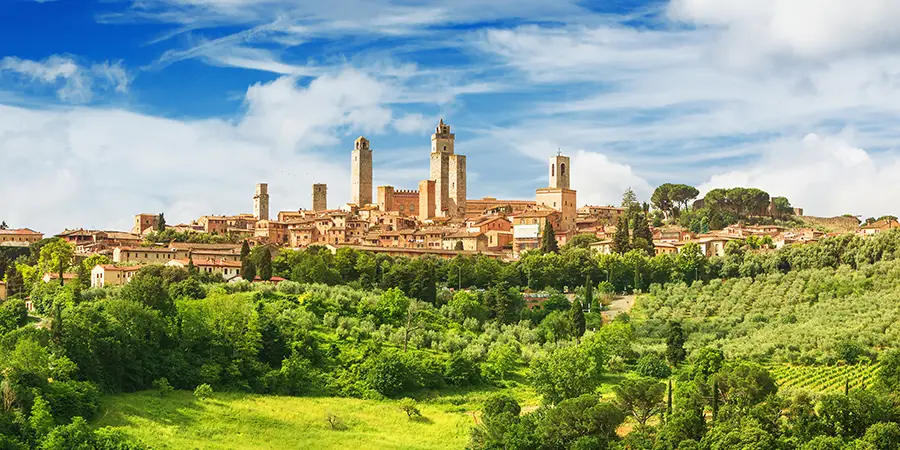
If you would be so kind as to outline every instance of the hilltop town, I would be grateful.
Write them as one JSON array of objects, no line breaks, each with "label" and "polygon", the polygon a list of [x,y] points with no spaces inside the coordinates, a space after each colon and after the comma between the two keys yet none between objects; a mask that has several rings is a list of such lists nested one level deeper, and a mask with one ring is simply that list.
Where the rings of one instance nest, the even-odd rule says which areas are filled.
[{"label": "hilltop town", "polygon": [[[616,241],[617,232],[625,227],[625,242],[636,237],[637,223],[646,224],[650,238],[642,246],[651,254],[676,254],[687,244],[697,244],[705,257],[724,256],[729,241],[760,242],[762,248],[778,249],[787,245],[813,243],[829,234],[852,232],[866,236],[900,226],[895,217],[889,216],[860,223],[854,216],[829,219],[801,218],[803,210],[791,207],[785,198],[772,198],[757,189],[736,188],[746,197],[756,196],[751,211],[735,216],[742,220],[713,227],[712,218],[694,219],[693,225],[675,220],[680,213],[689,213],[688,201],[695,210],[714,200],[711,195],[695,201],[696,189],[682,185],[663,185],[654,194],[652,214],[650,204],[624,200],[621,206],[578,205],[577,192],[571,188],[571,161],[560,152],[548,158],[547,185],[536,188],[534,199],[467,198],[466,156],[455,152],[455,135],[442,118],[431,137],[430,166],[428,177],[418,183],[418,189],[400,189],[390,185],[373,187],[373,149],[367,137],[356,138],[351,154],[351,200],[336,208],[329,208],[328,187],[324,184],[312,185],[312,208],[270,213],[268,184],[259,183],[252,198],[253,212],[230,215],[204,215],[189,223],[169,225],[161,213],[136,213],[131,231],[68,229],[55,235],[73,246],[77,258],[84,259],[98,254],[110,262],[95,266],[90,280],[93,287],[124,284],[143,266],[151,264],[185,267],[192,265],[207,273],[220,275],[226,280],[241,280],[241,249],[243,245],[298,249],[321,246],[335,253],[341,247],[391,256],[452,258],[461,255],[480,255],[503,260],[517,260],[524,252],[546,246],[549,234],[558,248],[575,241],[601,254],[624,253]],[[26,247],[44,239],[44,234],[29,229],[1,227],[0,246]],[[43,273],[44,281],[75,279],[76,273]],[[738,201],[727,199],[728,190],[719,189],[719,203],[732,205]],[[0,299],[6,297],[6,286],[0,280]],[[688,191],[675,200],[677,186]],[[664,198],[670,189],[673,199]]]}]

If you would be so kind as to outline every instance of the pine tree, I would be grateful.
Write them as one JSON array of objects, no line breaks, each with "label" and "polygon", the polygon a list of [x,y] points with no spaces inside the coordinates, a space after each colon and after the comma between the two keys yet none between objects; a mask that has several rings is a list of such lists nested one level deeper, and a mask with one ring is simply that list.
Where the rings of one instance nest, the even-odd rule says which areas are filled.
[{"label": "pine tree", "polygon": [[624,254],[630,250],[630,242],[628,226],[628,219],[624,215],[619,218],[616,231],[613,237],[612,246],[612,251],[615,253]]},{"label": "pine tree", "polygon": [[5,221],[1,221],[3,222],[0,222],[0,230],[6,230],[9,228],[6,222]]},{"label": "pine tree", "polygon": [[542,235],[541,251],[545,253],[558,253],[559,249],[555,234],[552,227],[549,223],[545,225]]},{"label": "pine tree", "polygon": [[579,299],[576,298],[573,303],[569,311],[573,330],[577,339],[584,335],[586,327],[586,322],[583,310],[583,307]]},{"label": "pine tree", "polygon": [[158,217],[157,223],[156,226],[156,231],[161,232],[165,231],[166,227],[166,223],[163,212],[162,214],[161,212]]},{"label": "pine tree", "polygon": [[259,275],[262,281],[266,281],[270,280],[272,276],[272,263],[271,254],[268,249],[264,249],[259,255],[258,268]]}]

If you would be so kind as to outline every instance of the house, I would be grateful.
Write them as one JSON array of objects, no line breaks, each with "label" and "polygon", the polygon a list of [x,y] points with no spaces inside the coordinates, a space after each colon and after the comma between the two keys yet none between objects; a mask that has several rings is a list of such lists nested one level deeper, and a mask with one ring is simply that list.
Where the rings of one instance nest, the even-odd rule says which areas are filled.
[{"label": "house", "polygon": [[682,241],[674,244],[677,248],[678,252],[680,253],[686,244],[693,242],[699,245],[702,254],[708,257],[725,255],[725,246],[729,241],[738,240],[738,239],[728,236],[703,236],[692,240]]},{"label": "house", "polygon": [[655,239],[653,243],[656,255],[665,254],[677,254],[678,248],[674,243],[666,241],[657,241]]},{"label": "house", "polygon": [[[214,274],[220,274],[226,281],[234,278],[240,276],[241,267],[241,263],[237,262],[219,259],[205,259],[194,257],[192,259],[194,267],[201,273]],[[186,259],[175,259],[164,264],[167,266],[189,268],[190,262]]]},{"label": "house", "polygon": [[446,250],[456,250],[460,244],[463,250],[473,252],[482,252],[487,250],[489,245],[489,239],[487,235],[481,232],[475,232],[462,231],[445,236],[442,243],[442,248]]},{"label": "house", "polygon": [[484,233],[488,238],[488,248],[494,250],[512,247],[513,237],[513,233],[510,231],[505,231],[491,230]]},{"label": "house", "polygon": [[891,219],[883,219],[860,227],[860,228],[857,234],[864,236],[869,236],[890,230],[896,228],[900,228],[900,224],[897,220]]},{"label": "house", "polygon": [[[42,281],[46,283],[54,282],[59,283],[59,273],[50,273],[48,272],[42,277]],[[67,285],[68,284],[77,278],[77,274],[73,273],[63,273],[63,280],[62,285]]]},{"label": "house", "polygon": [[560,213],[555,210],[547,208],[535,208],[516,215],[512,217],[513,229],[513,252],[515,257],[519,257],[524,251],[539,248],[540,244],[541,236],[545,227],[550,227],[554,230],[558,230],[560,225]]},{"label": "house", "polygon": [[589,244],[590,249],[600,254],[613,254],[612,247],[612,239],[606,239],[600,241]]},{"label": "house", "polygon": [[107,286],[115,286],[122,285],[130,281],[136,273],[140,270],[141,266],[126,266],[104,265],[97,265],[92,269],[91,276],[91,287],[100,288]]},{"label": "house", "polygon": [[486,233],[489,231],[511,232],[512,226],[512,222],[504,216],[498,215],[492,216],[483,216],[476,220],[469,220],[470,224],[467,227],[467,231],[475,233],[475,232]]},{"label": "house", "polygon": [[26,247],[43,239],[43,234],[27,228],[21,228],[19,229],[8,229],[0,230],[0,246],[22,247]]}]

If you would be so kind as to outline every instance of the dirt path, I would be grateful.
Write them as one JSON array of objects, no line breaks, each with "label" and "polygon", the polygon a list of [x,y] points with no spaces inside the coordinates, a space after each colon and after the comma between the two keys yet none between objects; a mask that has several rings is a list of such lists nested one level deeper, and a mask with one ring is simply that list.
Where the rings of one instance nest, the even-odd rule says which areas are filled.
[{"label": "dirt path", "polygon": [[603,314],[604,318],[611,321],[619,314],[625,312],[630,312],[635,302],[635,295],[625,295],[623,296],[616,296],[610,303],[608,310],[604,311]]}]

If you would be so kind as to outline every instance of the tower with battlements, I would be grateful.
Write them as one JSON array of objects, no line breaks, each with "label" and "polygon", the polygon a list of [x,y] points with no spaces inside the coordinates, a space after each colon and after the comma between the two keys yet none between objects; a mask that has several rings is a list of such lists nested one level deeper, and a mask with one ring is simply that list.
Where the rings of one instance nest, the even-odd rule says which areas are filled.
[{"label": "tower with battlements", "polygon": [[254,197],[254,217],[258,220],[269,220],[269,195],[266,183],[261,183],[256,185],[256,192]]},{"label": "tower with battlements", "polygon": [[361,135],[355,142],[351,157],[351,188],[352,202],[361,207],[365,206],[372,203],[373,196],[373,182],[372,153],[369,140]]},{"label": "tower with battlements", "polygon": [[434,216],[452,216],[465,213],[466,201],[466,156],[455,154],[455,135],[451,133],[450,126],[445,124],[441,119],[431,139],[430,172],[430,180],[434,181],[435,187]]}]

